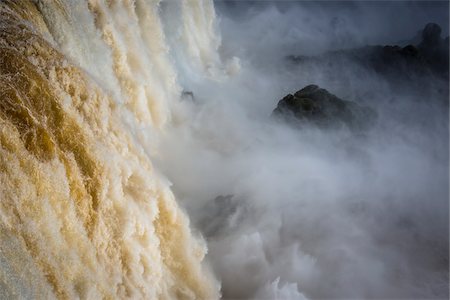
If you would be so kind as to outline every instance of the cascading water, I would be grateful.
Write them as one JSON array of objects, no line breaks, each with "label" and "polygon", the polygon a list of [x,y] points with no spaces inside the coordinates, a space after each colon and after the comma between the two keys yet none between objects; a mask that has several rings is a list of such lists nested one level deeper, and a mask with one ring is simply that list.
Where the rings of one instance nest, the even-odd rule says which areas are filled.
[{"label": "cascading water", "polygon": [[[151,164],[150,157],[156,151],[157,137],[172,117],[172,107],[178,101],[181,92],[174,64],[168,54],[169,47],[161,23],[159,1],[31,1],[3,1],[0,5],[0,228],[0,298],[126,298],[200,298],[209,299],[218,297],[218,283],[202,263],[206,250],[204,243],[190,232],[188,218],[178,207],[168,183]],[[185,49],[176,49],[177,54],[192,57],[194,67],[202,70],[220,64],[216,51],[218,40],[214,34],[214,9],[210,1],[186,1],[166,13],[174,13],[174,24]],[[197,35],[191,35],[193,26]]]},{"label": "cascading water", "polygon": [[[259,299],[416,299],[448,299],[448,85],[448,37],[448,3],[436,1],[233,1],[189,0],[0,0],[0,299]],[[283,102],[295,114],[279,120],[272,112],[280,99],[291,93]],[[326,98],[305,97],[305,88]],[[289,123],[301,111],[299,123]],[[410,41],[415,32],[423,27],[423,32]],[[363,115],[368,127],[357,121]]]}]

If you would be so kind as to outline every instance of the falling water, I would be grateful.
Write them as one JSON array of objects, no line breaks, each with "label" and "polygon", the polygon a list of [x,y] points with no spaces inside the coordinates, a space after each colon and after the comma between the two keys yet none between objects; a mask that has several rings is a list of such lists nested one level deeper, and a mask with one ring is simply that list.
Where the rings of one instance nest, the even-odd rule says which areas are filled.
[{"label": "falling water", "polygon": [[[153,166],[150,158],[157,150],[158,137],[175,116],[173,107],[179,100],[182,89],[177,81],[176,64],[169,54],[169,42],[164,32],[159,1],[63,1],[3,1],[0,5],[0,228],[0,298],[126,298],[218,298],[219,285],[202,262],[206,252],[205,242],[191,233],[188,219],[178,206],[170,189],[170,184]],[[216,51],[220,40],[215,34],[213,5],[207,1],[189,1],[166,6],[165,12],[173,17],[168,29],[180,33],[172,38],[183,45],[172,52],[191,58],[193,70],[207,74],[212,68],[220,69],[220,60]]]}]

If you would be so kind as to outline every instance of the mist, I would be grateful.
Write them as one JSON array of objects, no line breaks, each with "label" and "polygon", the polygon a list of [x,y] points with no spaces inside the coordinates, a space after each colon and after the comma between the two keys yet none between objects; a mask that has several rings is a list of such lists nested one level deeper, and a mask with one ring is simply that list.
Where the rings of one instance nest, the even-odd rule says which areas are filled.
[{"label": "mist", "polygon": [[[430,22],[440,24],[443,38],[448,36],[448,2],[337,2],[261,2],[217,1],[215,6],[221,37],[218,60],[227,66],[220,76],[213,70],[210,76],[192,76],[189,67],[174,53],[176,63],[182,66],[179,81],[188,96],[177,106],[174,122],[160,138],[160,150],[154,159],[157,166],[167,177],[180,204],[190,216],[191,224],[208,244],[207,260],[221,284],[223,299],[384,298],[448,298],[449,211],[448,200],[448,81],[429,73],[398,83],[363,66],[350,56],[320,56],[332,51],[374,45],[407,45]],[[375,123],[368,131],[356,133],[344,127],[325,130],[312,125],[299,128],[270,116],[279,100],[309,84],[315,84],[344,99],[368,106],[378,114]],[[290,55],[320,57],[293,63],[285,58]]]}]

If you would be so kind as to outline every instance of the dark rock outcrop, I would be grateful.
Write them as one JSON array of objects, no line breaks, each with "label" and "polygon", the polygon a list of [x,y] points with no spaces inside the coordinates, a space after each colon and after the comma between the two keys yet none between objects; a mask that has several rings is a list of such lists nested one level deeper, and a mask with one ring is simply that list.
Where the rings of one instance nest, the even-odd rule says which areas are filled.
[{"label": "dark rock outcrop", "polygon": [[376,119],[376,115],[375,111],[368,107],[362,106],[354,102],[343,100],[316,85],[309,85],[293,94],[289,94],[280,100],[276,108],[273,112],[273,116],[281,118],[297,125],[308,124],[316,125],[321,128],[337,128],[345,126],[354,131],[367,130],[373,124]]},{"label": "dark rock outcrop", "polygon": [[189,91],[183,90],[181,94],[181,100],[184,100],[188,101],[195,102],[195,97],[193,92],[191,91]]},{"label": "dark rock outcrop", "polygon": [[432,23],[428,23],[422,31],[421,36],[421,41],[414,40],[415,45],[410,44],[404,47],[396,45],[385,45],[367,46],[354,49],[340,50],[328,52],[318,56],[299,56],[293,55],[286,57],[290,64],[295,65],[311,64],[325,68],[335,65],[352,66],[350,65],[355,64],[377,74],[386,80],[394,92],[398,92],[409,89],[413,86],[415,93],[419,94],[423,97],[427,97],[432,89],[439,90],[443,99],[448,98],[449,62],[449,40],[441,38],[441,29],[439,25]]},{"label": "dark rock outcrop", "polygon": [[449,36],[445,39],[441,38],[441,27],[434,23],[430,23],[425,26],[422,32],[422,42],[417,46],[420,56],[421,54],[433,70],[435,72],[448,78],[449,66]]}]

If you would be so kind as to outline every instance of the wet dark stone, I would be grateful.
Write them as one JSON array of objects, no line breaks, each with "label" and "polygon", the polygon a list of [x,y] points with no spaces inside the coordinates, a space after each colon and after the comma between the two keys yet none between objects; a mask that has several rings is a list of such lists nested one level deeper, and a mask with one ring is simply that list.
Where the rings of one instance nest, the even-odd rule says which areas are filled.
[{"label": "wet dark stone", "polygon": [[279,101],[277,106],[273,112],[274,116],[282,119],[297,125],[308,124],[316,125],[321,128],[338,128],[345,126],[352,130],[357,131],[366,130],[372,126],[376,119],[376,115],[375,111],[368,107],[362,106],[354,102],[341,99],[316,85],[309,85],[293,94],[289,94]]}]

